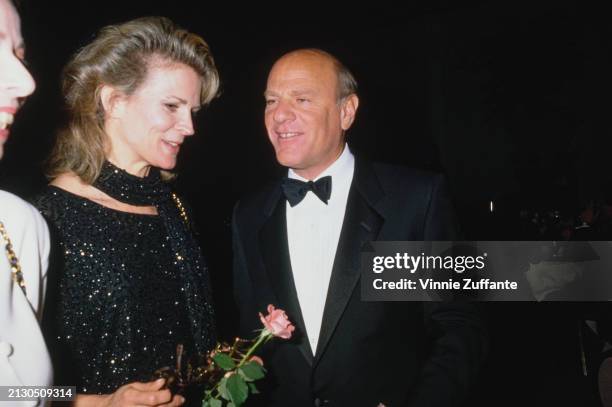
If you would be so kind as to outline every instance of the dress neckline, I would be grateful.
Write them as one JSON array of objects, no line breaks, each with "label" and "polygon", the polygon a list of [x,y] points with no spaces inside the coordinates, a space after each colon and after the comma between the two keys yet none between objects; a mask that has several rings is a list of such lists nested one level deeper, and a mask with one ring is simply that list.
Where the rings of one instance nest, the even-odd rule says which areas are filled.
[{"label": "dress neckline", "polygon": [[85,203],[92,205],[92,208],[101,208],[112,213],[115,213],[123,215],[130,215],[138,217],[142,217],[154,219],[159,219],[159,214],[151,214],[139,213],[121,210],[109,207],[100,203],[55,185],[49,184],[48,183],[47,188],[60,193],[73,199],[76,199]]}]

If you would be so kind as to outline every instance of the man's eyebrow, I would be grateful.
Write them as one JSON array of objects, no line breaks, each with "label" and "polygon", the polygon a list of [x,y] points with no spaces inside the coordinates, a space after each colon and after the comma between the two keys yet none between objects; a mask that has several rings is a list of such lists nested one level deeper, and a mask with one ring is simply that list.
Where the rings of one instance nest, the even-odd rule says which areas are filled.
[{"label": "man's eyebrow", "polygon": [[290,93],[292,96],[311,95],[317,93],[312,90],[308,89],[299,89],[295,90],[290,92]]},{"label": "man's eyebrow", "polygon": [[264,97],[275,96],[277,95],[277,93],[273,91],[265,90],[267,91],[264,91],[263,95]]},{"label": "man's eyebrow", "polygon": [[[311,95],[316,93],[315,91],[308,89],[298,89],[290,92],[291,97],[292,96]],[[276,92],[272,91],[265,91],[264,93],[264,97],[276,96],[278,95]]]}]

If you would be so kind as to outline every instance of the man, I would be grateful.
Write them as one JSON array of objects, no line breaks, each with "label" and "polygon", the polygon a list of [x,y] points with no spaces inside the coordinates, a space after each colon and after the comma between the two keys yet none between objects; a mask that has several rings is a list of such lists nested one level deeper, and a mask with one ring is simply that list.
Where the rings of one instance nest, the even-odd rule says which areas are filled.
[{"label": "man", "polygon": [[308,49],[291,52],[278,60],[269,74],[266,92],[265,124],[279,164],[289,168],[287,179],[275,183],[236,205],[233,224],[235,294],[241,316],[241,330],[246,336],[258,327],[257,313],[270,304],[285,309],[296,326],[296,334],[289,342],[277,341],[266,346],[265,362],[269,373],[262,397],[262,405],[281,406],[376,406],[380,403],[390,406],[456,406],[466,395],[483,357],[484,333],[480,320],[470,306],[448,303],[384,302],[361,302],[359,285],[360,253],[367,242],[378,240],[446,240],[454,237],[451,219],[452,212],[440,176],[369,162],[353,156],[346,143],[346,132],[354,121],[359,102],[354,77],[336,58],[322,51]]}]

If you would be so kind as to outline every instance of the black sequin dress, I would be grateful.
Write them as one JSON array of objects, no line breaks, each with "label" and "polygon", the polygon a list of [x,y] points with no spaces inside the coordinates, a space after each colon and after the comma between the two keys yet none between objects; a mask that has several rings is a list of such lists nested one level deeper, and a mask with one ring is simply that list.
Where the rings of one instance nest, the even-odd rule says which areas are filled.
[{"label": "black sequin dress", "polygon": [[[56,371],[56,383],[76,386],[79,393],[100,394],[113,392],[120,386],[129,382],[151,380],[154,370],[168,366],[175,366],[177,344],[183,344],[188,355],[207,352],[214,344],[215,334],[207,271],[202,263],[186,270],[180,263],[190,257],[202,260],[198,248],[187,244],[179,246],[172,239],[182,241],[180,236],[172,236],[161,216],[126,213],[109,208],[50,185],[34,202],[49,221],[59,253],[56,259],[55,282],[51,281],[47,313],[47,322]],[[189,248],[199,253],[184,253]]]}]

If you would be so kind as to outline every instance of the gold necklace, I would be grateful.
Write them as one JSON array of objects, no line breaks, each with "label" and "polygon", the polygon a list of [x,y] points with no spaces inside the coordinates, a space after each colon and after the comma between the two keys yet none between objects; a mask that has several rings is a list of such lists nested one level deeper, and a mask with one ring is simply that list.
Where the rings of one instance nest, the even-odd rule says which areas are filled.
[{"label": "gold necklace", "polygon": [[26,288],[24,279],[20,264],[18,259],[13,249],[11,241],[5,228],[3,223],[0,221],[0,233],[5,243],[5,248],[8,258],[11,269],[12,278],[15,283],[20,287],[25,295],[26,293]]}]

